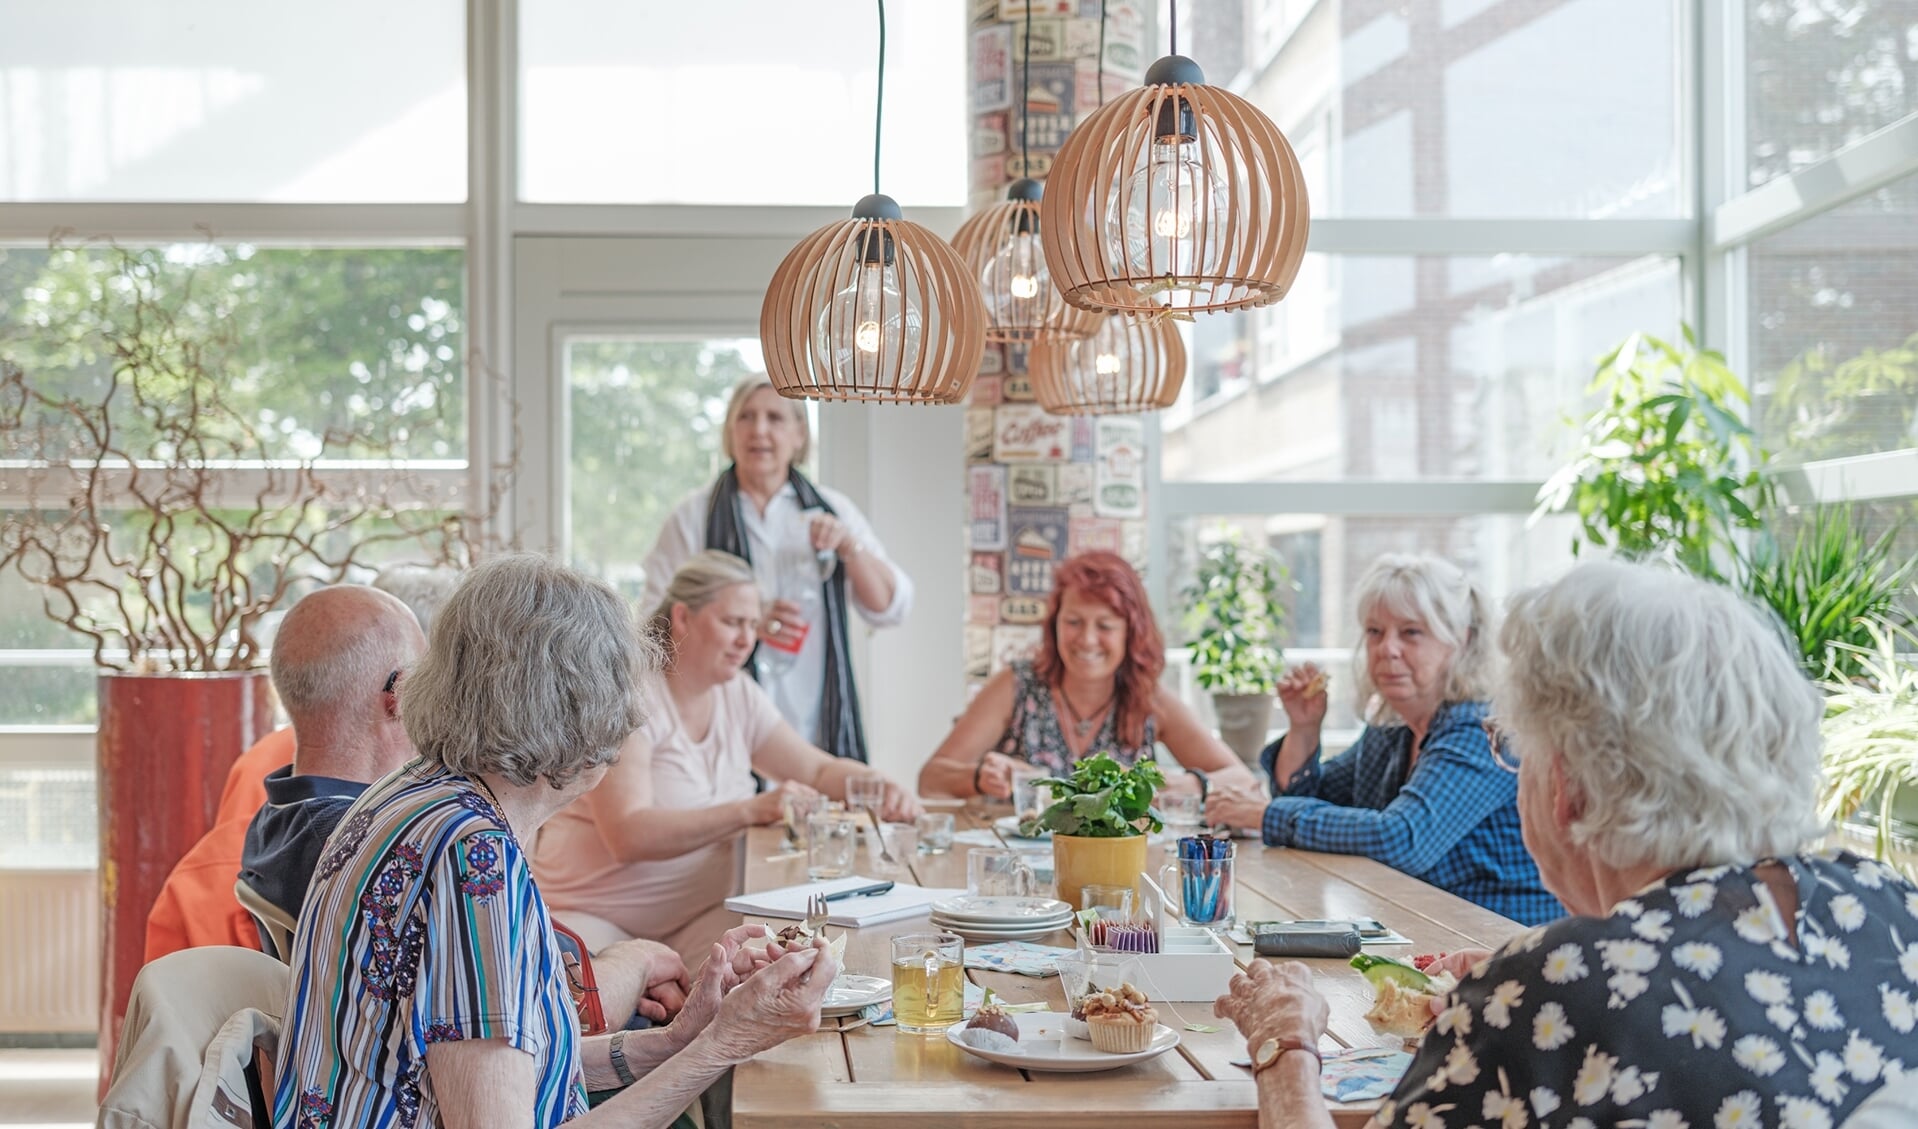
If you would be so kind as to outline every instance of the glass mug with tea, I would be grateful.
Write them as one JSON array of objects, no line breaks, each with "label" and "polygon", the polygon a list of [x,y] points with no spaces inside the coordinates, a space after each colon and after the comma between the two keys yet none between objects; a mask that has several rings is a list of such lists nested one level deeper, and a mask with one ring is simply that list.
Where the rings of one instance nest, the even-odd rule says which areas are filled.
[{"label": "glass mug with tea", "polygon": [[1229,838],[1185,837],[1176,842],[1176,857],[1162,867],[1160,884],[1168,899],[1167,911],[1176,911],[1183,924],[1206,927],[1216,932],[1230,929],[1236,922],[1234,907],[1235,842]]},{"label": "glass mug with tea", "polygon": [[955,934],[931,933],[900,934],[891,938],[892,1004],[899,1031],[915,1034],[940,1033],[961,1022],[964,1016],[963,940]]},{"label": "glass mug with tea", "polygon": [[810,815],[807,825],[807,872],[809,879],[816,880],[846,877],[853,873],[859,823],[857,817],[844,812],[822,811]]},{"label": "glass mug with tea", "polygon": [[985,897],[1003,896],[1024,897],[1039,893],[1039,885],[1034,871],[1019,852],[1006,848],[986,848],[972,850],[967,857],[967,889],[969,895]]}]

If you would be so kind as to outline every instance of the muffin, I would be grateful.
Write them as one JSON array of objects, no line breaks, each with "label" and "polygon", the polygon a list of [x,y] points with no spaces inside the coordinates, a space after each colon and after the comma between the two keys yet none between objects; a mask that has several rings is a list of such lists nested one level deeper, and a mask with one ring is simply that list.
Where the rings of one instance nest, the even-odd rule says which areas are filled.
[{"label": "muffin", "polygon": [[1145,1050],[1150,1043],[1157,1027],[1157,1014],[1141,991],[1129,983],[1123,983],[1118,987],[1087,997],[1082,1006],[1091,1041],[1096,1049],[1110,1053],[1133,1053]]}]

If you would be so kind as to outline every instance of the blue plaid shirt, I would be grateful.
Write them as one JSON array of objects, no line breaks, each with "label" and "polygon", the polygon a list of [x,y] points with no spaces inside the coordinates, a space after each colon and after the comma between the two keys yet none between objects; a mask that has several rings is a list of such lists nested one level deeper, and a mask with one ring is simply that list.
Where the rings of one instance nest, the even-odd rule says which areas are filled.
[{"label": "blue plaid shirt", "polygon": [[[1318,749],[1278,791],[1264,814],[1262,831],[1265,844],[1370,857],[1519,922],[1532,926],[1564,916],[1562,905],[1542,887],[1537,867],[1522,842],[1516,799],[1518,778],[1495,764],[1482,723],[1488,707],[1483,701],[1444,704],[1431,721],[1421,754],[1407,779],[1412,732],[1404,726],[1367,726],[1356,744],[1321,767]],[[1262,766],[1272,776],[1281,741],[1263,750]]]}]

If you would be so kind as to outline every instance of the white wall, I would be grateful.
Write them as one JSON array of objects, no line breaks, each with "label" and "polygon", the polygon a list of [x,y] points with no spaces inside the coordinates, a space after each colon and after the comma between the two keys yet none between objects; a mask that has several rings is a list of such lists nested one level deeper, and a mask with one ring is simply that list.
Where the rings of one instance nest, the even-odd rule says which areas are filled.
[{"label": "white wall", "polygon": [[963,574],[962,408],[830,404],[821,409],[820,479],[847,494],[863,509],[893,560],[914,579],[916,602],[906,625],[877,632],[864,631],[855,615],[852,620],[854,660],[873,765],[910,784],[964,703],[961,661],[964,611]]}]

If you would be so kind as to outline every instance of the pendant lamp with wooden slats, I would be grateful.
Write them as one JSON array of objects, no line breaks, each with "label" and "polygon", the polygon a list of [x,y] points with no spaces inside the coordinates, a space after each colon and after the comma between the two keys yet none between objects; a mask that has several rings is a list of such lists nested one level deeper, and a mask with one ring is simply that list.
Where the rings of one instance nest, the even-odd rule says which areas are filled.
[{"label": "pendant lamp with wooden slats", "polygon": [[979,286],[952,247],[924,227],[904,220],[897,202],[879,191],[885,64],[885,3],[878,0],[878,63],[873,176],[874,190],[854,206],[850,219],[827,225],[803,239],[783,260],[773,276],[762,305],[760,335],[768,377],[779,394],[798,399],[954,404],[966,397],[983,357],[985,310]]},{"label": "pendant lamp with wooden slats", "polygon": [[1044,194],[1041,182],[1023,177],[1008,187],[1007,199],[970,216],[954,234],[953,244],[970,272],[977,278],[986,309],[985,339],[996,342],[1028,342],[1089,337],[1099,326],[1099,314],[1069,305],[1051,280],[1042,247],[1039,202]]},{"label": "pendant lamp with wooden slats", "polygon": [[1095,333],[1089,338],[1036,342],[1028,352],[1028,374],[1036,400],[1049,413],[1057,415],[1127,414],[1166,409],[1177,400],[1185,379],[1187,356],[1178,328],[1170,319],[1153,317],[1139,318],[1114,315],[1106,317]]},{"label": "pendant lamp with wooden slats", "polygon": [[761,309],[760,336],[768,375],[775,389],[789,398],[940,404],[963,401],[980,366],[984,348],[985,310],[979,287],[954,250],[930,230],[905,220],[892,198],[874,193],[860,200],[850,219],[820,228],[790,251],[775,273]]},{"label": "pendant lamp with wooden slats", "polygon": [[1141,89],[1127,92],[1093,113],[1068,136],[1053,163],[1040,213],[1050,274],[1068,302],[1082,308],[1133,313],[1220,311],[1269,305],[1285,297],[1304,255],[1309,222],[1308,198],[1298,158],[1276,126],[1250,103],[1223,89],[1205,84],[1203,72],[1193,60],[1175,54],[1154,62]]}]

